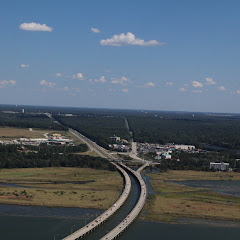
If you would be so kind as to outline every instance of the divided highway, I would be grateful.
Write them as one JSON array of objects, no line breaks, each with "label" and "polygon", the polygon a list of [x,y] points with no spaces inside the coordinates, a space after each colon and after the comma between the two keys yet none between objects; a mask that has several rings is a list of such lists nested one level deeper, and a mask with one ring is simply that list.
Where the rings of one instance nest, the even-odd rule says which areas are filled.
[{"label": "divided highway", "polygon": [[[120,223],[111,231],[99,240],[111,240],[116,238],[135,220],[141,211],[144,206],[146,200],[147,192],[146,186],[144,181],[141,176],[140,172],[143,168],[141,166],[141,169],[137,171],[135,171],[128,167],[123,164],[119,164],[124,168],[125,168],[133,174],[137,179],[140,185],[141,191],[139,199],[137,203],[133,209],[125,219]],[[145,167],[148,165],[146,164],[143,166]]]},{"label": "divided highway", "polygon": [[89,232],[91,231],[99,225],[103,223],[105,221],[117,211],[123,204],[127,198],[130,192],[131,188],[131,181],[128,174],[120,167],[117,164],[113,163],[123,175],[125,179],[125,186],[123,191],[121,195],[117,201],[106,211],[98,217],[91,222],[86,225],[80,229],[63,239],[64,240],[74,240],[79,238],[85,235]]},{"label": "divided highway", "polygon": [[[119,209],[127,199],[129,194],[131,190],[131,181],[128,174],[125,170],[126,169],[132,173],[137,179],[140,185],[141,191],[139,199],[137,203],[133,209],[123,221],[119,224],[111,231],[100,240],[108,240],[116,238],[123,231],[131,224],[141,211],[145,203],[146,199],[147,192],[145,183],[141,176],[140,172],[147,164],[140,168],[139,171],[135,171],[128,167],[123,164],[118,165],[113,162],[110,163],[114,164],[124,177],[125,181],[125,186],[123,191],[121,195],[117,201],[106,211],[94,220],[75,232],[61,240],[75,240],[81,238],[101,224],[103,223]],[[69,128],[70,132],[77,137],[87,144],[90,149],[94,151],[102,157],[111,160],[117,160],[103,148],[98,145],[80,133],[74,130]]]},{"label": "divided highway", "polygon": [[[115,203],[106,211],[94,220],[75,232],[68,236],[61,240],[74,240],[80,238],[84,236],[91,231],[104,222],[110,217],[121,207],[128,197],[131,190],[131,181],[129,176],[124,169],[119,166],[116,163],[112,162],[111,163],[116,166],[119,171],[121,172],[124,177],[125,182],[125,186],[123,191],[121,195]],[[88,145],[91,150],[93,150],[98,153],[101,157],[106,158],[113,158],[111,155],[104,151],[104,149],[99,146],[83,135],[72,129],[69,129],[69,131]]]}]

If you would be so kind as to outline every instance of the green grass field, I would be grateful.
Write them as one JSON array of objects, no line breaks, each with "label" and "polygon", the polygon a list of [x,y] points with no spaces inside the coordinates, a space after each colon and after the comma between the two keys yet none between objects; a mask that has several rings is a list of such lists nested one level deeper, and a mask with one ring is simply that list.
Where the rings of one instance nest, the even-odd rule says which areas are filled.
[{"label": "green grass field", "polygon": [[36,129],[32,129],[32,131],[29,131],[29,128],[23,128],[5,127],[0,127],[0,140],[7,140],[23,138],[44,138],[44,134],[47,133],[50,135],[54,133],[59,133],[65,136],[69,133],[66,131],[49,130],[49,129],[44,130]]},{"label": "green grass field", "polygon": [[238,197],[219,194],[207,189],[187,187],[176,183],[170,183],[169,180],[179,180],[177,181],[186,180],[240,180],[240,173],[231,173],[217,172],[213,173],[209,172],[185,171],[169,171],[164,173],[157,173],[147,174],[150,178],[154,190],[157,194],[149,196],[145,208],[144,214],[142,214],[142,218],[148,220],[171,222],[179,218],[197,218],[221,220],[240,221],[240,198]]},{"label": "green grass field", "polygon": [[117,199],[123,187],[123,180],[118,172],[112,172],[104,170],[97,170],[85,168],[86,169],[78,168],[38,168],[34,169],[0,169],[0,182],[9,183],[23,186],[23,188],[4,186],[0,186],[0,203],[5,204],[34,205],[43,206],[92,208],[105,209],[112,205]]}]

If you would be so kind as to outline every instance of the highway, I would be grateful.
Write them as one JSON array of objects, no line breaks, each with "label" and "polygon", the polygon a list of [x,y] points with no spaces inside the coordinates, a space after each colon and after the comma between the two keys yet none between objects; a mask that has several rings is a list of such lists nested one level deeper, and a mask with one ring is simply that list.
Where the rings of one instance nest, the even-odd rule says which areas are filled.
[{"label": "highway", "polygon": [[63,239],[66,240],[74,240],[84,236],[85,235],[101,224],[105,221],[117,211],[123,204],[127,198],[130,192],[131,188],[131,181],[128,174],[127,174],[125,170],[124,170],[120,167],[117,164],[113,163],[124,176],[125,180],[125,186],[123,191],[121,195],[115,203],[106,211],[94,220],[83,227],[65,238]]},{"label": "highway", "polygon": [[[141,191],[139,199],[137,203],[133,209],[124,220],[120,223],[111,231],[99,240],[109,240],[117,238],[125,229],[129,227],[129,226],[137,217],[141,211],[144,206],[146,200],[147,192],[146,186],[144,181],[141,176],[140,172],[143,168],[141,166],[141,170],[135,171],[128,167],[122,164],[120,164],[122,167],[127,169],[134,174],[138,181],[140,185]],[[144,167],[148,166],[148,164],[145,164]]]},{"label": "highway", "polygon": [[[141,211],[144,206],[146,200],[147,192],[146,186],[144,181],[141,176],[140,171],[145,167],[149,165],[149,164],[146,160],[145,163],[138,171],[135,171],[121,163],[120,162],[118,166],[116,163],[112,162],[123,175],[125,180],[125,184],[124,189],[121,195],[117,201],[107,210],[102,214],[91,222],[86,225],[63,239],[61,240],[75,240],[81,238],[103,223],[119,209],[127,199],[129,194],[131,190],[131,181],[128,174],[124,169],[126,169],[132,173],[137,179],[139,183],[141,191],[140,196],[137,203],[133,209],[122,222],[118,225],[100,240],[108,240],[113,239],[120,235],[137,217]],[[97,153],[102,157],[111,160],[117,160],[103,148],[98,145],[80,133],[74,130],[69,128],[69,131],[88,145],[89,148]]]},{"label": "highway", "polygon": [[[117,168],[122,174],[124,176],[125,184],[122,194],[114,204],[102,214],[98,217],[80,229],[76,231],[70,235],[64,238],[63,240],[74,240],[80,238],[84,236],[103,223],[110,217],[121,207],[128,197],[131,190],[131,181],[129,176],[124,169],[119,166],[116,163],[112,162],[111,163],[117,167]],[[96,152],[102,157],[107,158],[112,158],[110,159],[114,158],[109,154],[102,148],[83,135],[72,129],[69,129],[69,131],[88,145],[90,149],[94,150]]]}]

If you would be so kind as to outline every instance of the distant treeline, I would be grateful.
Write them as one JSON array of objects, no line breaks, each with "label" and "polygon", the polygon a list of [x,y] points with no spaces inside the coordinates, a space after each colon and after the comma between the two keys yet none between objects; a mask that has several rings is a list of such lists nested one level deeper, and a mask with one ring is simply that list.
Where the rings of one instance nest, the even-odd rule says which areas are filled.
[{"label": "distant treeline", "polygon": [[73,153],[84,152],[88,151],[88,146],[85,144],[80,144],[75,146],[71,146],[63,145],[65,146],[60,145],[56,146],[50,146],[46,144],[42,144],[38,146],[33,146],[29,145],[24,147],[29,150],[40,151],[41,153],[48,154],[65,153]]},{"label": "distant treeline", "polygon": [[162,114],[154,116],[153,115],[141,116],[127,116],[130,128],[133,133],[134,140],[140,142],[158,143],[163,144],[168,143],[187,144],[191,144],[199,147],[203,147],[207,144],[233,149],[240,149],[240,120],[239,116],[234,117],[234,116],[223,117],[219,116],[210,116],[202,114],[194,116],[189,114],[181,115],[177,114],[161,115]]},{"label": "distant treeline", "polygon": [[115,135],[128,140],[130,139],[130,135],[128,130],[127,130],[125,122],[122,116],[83,116],[65,117],[57,115],[54,115],[54,118],[62,124],[66,126],[70,127],[78,131],[83,134],[90,139],[103,147],[108,149],[110,141],[109,142],[109,137],[111,137]]},{"label": "distant treeline", "polygon": [[38,152],[30,152],[26,153],[19,150],[19,146],[9,145],[5,146],[0,144],[0,168],[24,168],[59,167],[73,167],[90,168],[107,170],[114,171],[116,170],[115,166],[111,164],[108,160],[98,157],[94,157],[86,155],[68,154],[67,153],[59,154],[54,153],[44,148],[39,150]]},{"label": "distant treeline", "polygon": [[[126,139],[131,139],[125,125],[123,116],[127,117],[131,131],[133,132],[134,140],[139,142],[162,143],[162,144],[172,142],[180,144],[192,144],[198,147],[203,147],[207,144],[232,149],[240,149],[240,114],[215,114],[199,113],[177,112],[134,110],[95,109],[83,108],[51,107],[2,105],[0,105],[0,111],[8,110],[20,112],[23,107],[26,113],[33,112],[37,113],[44,112],[48,112],[53,113],[54,117],[60,122],[77,130],[102,146],[108,148],[108,137],[116,135]],[[2,113],[0,113],[0,125],[23,127],[34,127],[58,129],[61,128],[67,129],[55,123],[44,115],[38,115],[24,114],[4,114],[4,119],[2,119]],[[71,113],[78,116],[75,117],[64,117],[59,114]]]},{"label": "distant treeline", "polygon": [[43,114],[36,114],[38,115],[32,114],[12,113],[4,113],[0,112],[0,126],[6,126],[24,128],[37,128],[46,129],[63,130],[67,130],[67,128],[60,125],[56,123],[54,123],[54,121]]}]

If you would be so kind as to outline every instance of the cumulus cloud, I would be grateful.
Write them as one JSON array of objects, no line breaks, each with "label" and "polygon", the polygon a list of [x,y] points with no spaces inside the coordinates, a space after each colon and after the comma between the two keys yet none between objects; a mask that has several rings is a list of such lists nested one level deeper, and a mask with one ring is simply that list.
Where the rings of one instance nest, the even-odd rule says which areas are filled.
[{"label": "cumulus cloud", "polygon": [[225,91],[227,89],[223,86],[220,86],[218,89],[221,91]]},{"label": "cumulus cloud", "polygon": [[172,82],[166,82],[165,85],[168,86],[173,86],[174,83]]},{"label": "cumulus cloud", "polygon": [[8,81],[10,85],[16,85],[16,81],[12,80],[10,80]]},{"label": "cumulus cloud", "polygon": [[204,83],[210,85],[214,85],[217,83],[211,78],[207,78],[209,77],[205,78],[206,83]]},{"label": "cumulus cloud", "polygon": [[54,29],[50,27],[45,24],[43,24],[31,22],[32,23],[24,23],[20,24],[19,28],[22,30],[29,31],[43,31],[52,32],[53,30]]},{"label": "cumulus cloud", "polygon": [[148,87],[155,87],[155,83],[154,83],[150,81],[151,82],[148,82],[143,86]]},{"label": "cumulus cloud", "polygon": [[74,79],[83,80],[83,74],[82,73],[78,73],[74,75],[73,76],[72,78]]},{"label": "cumulus cloud", "polygon": [[31,66],[27,64],[21,64],[20,67],[23,68],[29,68]]},{"label": "cumulus cloud", "polygon": [[191,92],[198,93],[202,93],[202,90],[194,90]]},{"label": "cumulus cloud", "polygon": [[41,80],[40,83],[40,85],[50,87],[50,88],[56,85],[56,83],[52,82],[48,82],[45,80]]},{"label": "cumulus cloud", "polygon": [[200,88],[203,87],[203,84],[199,82],[196,81],[192,81],[192,86],[196,88]]},{"label": "cumulus cloud", "polygon": [[122,92],[128,93],[129,90],[127,89],[122,89]]},{"label": "cumulus cloud", "polygon": [[60,73],[56,73],[55,76],[57,77],[61,77],[64,76]]},{"label": "cumulus cloud", "polygon": [[67,92],[72,91],[76,92],[80,92],[80,88],[75,88],[66,86],[62,88],[57,89],[59,90]]},{"label": "cumulus cloud", "polygon": [[108,39],[104,39],[100,41],[100,44],[104,46],[108,46],[106,45],[113,46],[125,46],[130,45],[147,46],[155,46],[159,45],[160,46],[165,44],[166,43],[159,42],[156,40],[145,41],[145,40],[138,38],[136,38],[134,34],[130,32],[129,32],[126,34],[123,33],[119,35],[114,35],[112,38]]},{"label": "cumulus cloud", "polygon": [[12,80],[3,80],[1,81],[0,82],[0,88],[9,87],[7,86],[12,86],[16,85],[16,81]]},{"label": "cumulus cloud", "polygon": [[127,86],[130,81],[129,79],[123,76],[124,77],[118,78],[111,78],[111,83],[114,84],[118,84],[123,86]]},{"label": "cumulus cloud", "polygon": [[186,91],[186,88],[182,88],[184,87],[180,88],[179,87],[179,91],[184,92]]},{"label": "cumulus cloud", "polygon": [[91,31],[95,33],[100,33],[100,30],[96,28],[91,28]]},{"label": "cumulus cloud", "polygon": [[98,79],[93,80],[94,82],[103,83],[107,82],[107,81],[104,76],[102,76]]}]

